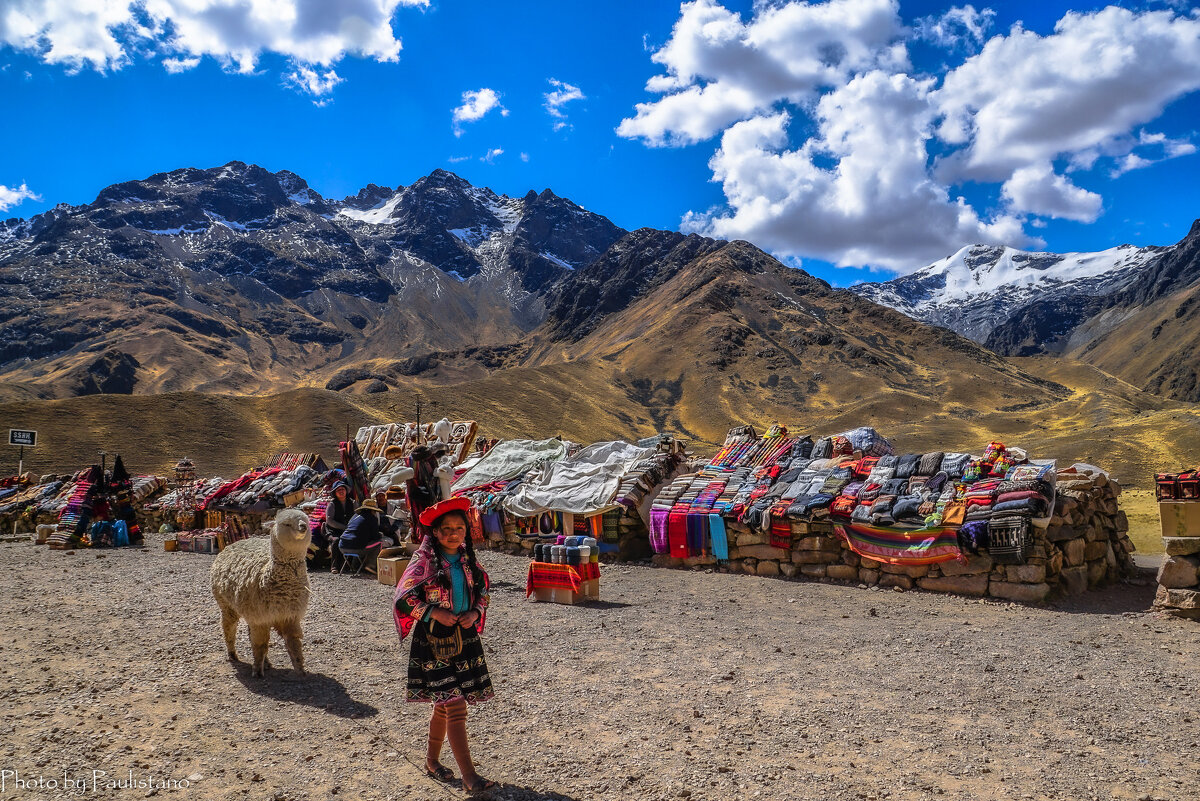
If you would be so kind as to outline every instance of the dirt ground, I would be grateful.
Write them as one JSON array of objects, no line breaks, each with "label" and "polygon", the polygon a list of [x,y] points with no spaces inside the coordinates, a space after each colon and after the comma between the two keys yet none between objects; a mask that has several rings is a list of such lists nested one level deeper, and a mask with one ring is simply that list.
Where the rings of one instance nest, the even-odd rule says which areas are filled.
[{"label": "dirt ground", "polygon": [[[484,641],[498,696],[472,712],[469,723],[480,772],[503,785],[491,797],[505,799],[1170,799],[1200,799],[1200,710],[1195,703],[1200,624],[1149,614],[1153,587],[1126,584],[1042,609],[931,594],[631,566],[603,566],[601,603],[572,607],[525,601],[523,558],[483,554],[495,590]],[[306,626],[307,679],[293,677],[280,641],[272,641],[273,669],[261,680],[226,659],[207,575],[213,556],[165,552],[155,537],[147,550],[54,552],[25,543],[0,544],[0,798],[343,799],[454,799],[461,790],[426,779],[421,772],[428,707],[403,702],[405,658],[391,622],[390,587],[346,576],[315,575]],[[244,657],[250,652],[244,627],[238,636]]]}]

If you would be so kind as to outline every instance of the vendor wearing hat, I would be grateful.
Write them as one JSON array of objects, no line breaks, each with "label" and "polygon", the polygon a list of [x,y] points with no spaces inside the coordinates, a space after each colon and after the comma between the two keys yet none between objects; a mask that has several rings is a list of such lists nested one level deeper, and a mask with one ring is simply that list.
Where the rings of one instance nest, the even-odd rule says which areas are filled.
[{"label": "vendor wearing hat", "polygon": [[368,499],[359,507],[334,547],[337,554],[341,558],[342,552],[351,551],[363,552],[364,569],[372,575],[376,575],[376,564],[381,547],[384,530],[381,524],[382,511],[373,499]]},{"label": "vendor wearing hat", "polygon": [[427,532],[399,582],[394,600],[394,617],[401,640],[413,632],[408,671],[406,699],[410,702],[433,702],[425,769],[430,776],[446,782],[454,779],[454,773],[439,761],[443,743],[447,737],[460,770],[463,788],[472,793],[495,788],[497,784],[478,775],[471,757],[466,724],[468,706],[492,698],[493,691],[480,638],[489,598],[487,576],[475,558],[467,512],[471,505],[468,498],[449,498],[425,508],[418,521]]},{"label": "vendor wearing hat", "polygon": [[331,572],[338,573],[343,563],[342,555],[337,547],[338,540],[351,520],[354,510],[353,500],[349,496],[349,485],[339,480],[332,487],[332,497],[327,506],[325,520],[321,527],[313,531],[308,559],[310,569],[323,569],[328,560],[331,565]]}]

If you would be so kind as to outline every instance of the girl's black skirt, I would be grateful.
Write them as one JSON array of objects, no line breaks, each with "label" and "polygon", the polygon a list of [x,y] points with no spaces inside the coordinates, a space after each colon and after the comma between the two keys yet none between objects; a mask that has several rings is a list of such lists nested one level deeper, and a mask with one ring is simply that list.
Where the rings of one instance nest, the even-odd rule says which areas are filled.
[{"label": "girl's black skirt", "polygon": [[419,622],[414,629],[409,662],[406,700],[412,702],[431,702],[442,705],[463,698],[471,705],[490,699],[494,694],[480,637],[474,628],[461,629],[463,646],[461,653],[449,661],[435,660],[428,641],[429,627],[434,627],[434,637],[450,636],[453,630],[434,621]]}]

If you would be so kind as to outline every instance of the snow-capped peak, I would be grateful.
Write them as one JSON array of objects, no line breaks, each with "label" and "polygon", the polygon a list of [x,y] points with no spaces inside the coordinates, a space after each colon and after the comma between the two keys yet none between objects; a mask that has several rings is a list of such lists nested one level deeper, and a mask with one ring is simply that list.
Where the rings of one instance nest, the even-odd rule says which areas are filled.
[{"label": "snow-capped peak", "polygon": [[1050,296],[1104,296],[1124,288],[1162,248],[1124,245],[1097,252],[1061,254],[1025,251],[1003,246],[971,245],[910,274],[886,282],[866,283],[852,287],[851,291],[925,322],[945,326],[979,342],[985,341],[992,330],[1024,306]]}]

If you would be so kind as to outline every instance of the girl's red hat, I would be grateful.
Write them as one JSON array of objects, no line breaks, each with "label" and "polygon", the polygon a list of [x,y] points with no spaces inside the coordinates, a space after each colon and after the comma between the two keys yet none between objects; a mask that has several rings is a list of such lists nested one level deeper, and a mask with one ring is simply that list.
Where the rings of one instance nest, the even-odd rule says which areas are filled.
[{"label": "girl's red hat", "polygon": [[419,522],[426,526],[433,526],[437,519],[446,514],[453,511],[460,511],[465,513],[471,506],[471,499],[464,497],[454,497],[439,502],[425,509],[419,516]]}]

